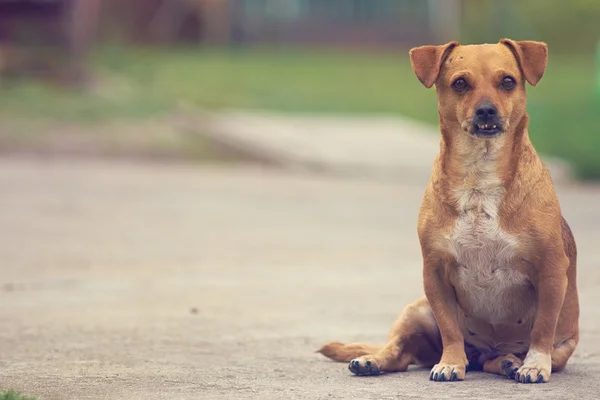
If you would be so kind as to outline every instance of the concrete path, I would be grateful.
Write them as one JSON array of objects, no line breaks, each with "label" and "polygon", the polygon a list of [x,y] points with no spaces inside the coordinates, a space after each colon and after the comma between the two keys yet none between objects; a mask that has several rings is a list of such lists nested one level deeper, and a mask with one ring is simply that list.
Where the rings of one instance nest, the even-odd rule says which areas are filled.
[{"label": "concrete path", "polygon": [[[200,124],[189,116],[185,119],[192,130],[200,126],[204,127],[199,133],[209,136],[215,143],[252,159],[292,169],[309,170],[339,175],[368,177],[370,179],[418,182],[428,178],[431,168],[431,162],[439,150],[439,132],[437,127],[399,117],[365,116],[297,115],[248,112],[239,111],[205,114]],[[555,181],[568,182],[572,177],[571,168],[563,161],[544,157]]]},{"label": "concrete path", "polygon": [[77,400],[88,399],[419,399],[597,399],[600,388],[600,280],[600,188],[564,187],[559,192],[564,210],[578,240],[580,254],[581,344],[566,372],[554,375],[550,384],[529,386],[481,373],[471,372],[463,383],[429,383],[427,369],[413,369],[406,373],[367,378],[352,377],[344,364],[331,363],[313,352],[328,340],[383,342],[390,325],[403,306],[422,294],[420,252],[414,228],[424,183],[378,182],[321,177],[241,166],[226,168],[91,162],[46,161],[0,158],[0,387],[18,389],[45,399]]}]

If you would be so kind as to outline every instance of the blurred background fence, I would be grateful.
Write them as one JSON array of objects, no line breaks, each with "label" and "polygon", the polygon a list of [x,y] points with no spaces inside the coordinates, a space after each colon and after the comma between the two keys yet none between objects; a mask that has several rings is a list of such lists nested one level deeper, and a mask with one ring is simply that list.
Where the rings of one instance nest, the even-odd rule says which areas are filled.
[{"label": "blurred background fence", "polygon": [[[392,114],[437,124],[434,93],[421,88],[409,67],[407,51],[411,46],[443,42],[457,39],[464,43],[495,42],[500,38],[544,40],[550,47],[550,65],[544,81],[530,93],[531,134],[540,151],[569,160],[582,178],[600,178],[600,134],[600,84],[595,56],[600,37],[600,1],[592,0],[127,0],[0,0],[0,67],[3,95],[0,99],[0,150],[47,145],[57,133],[71,132],[68,141],[99,143],[109,134],[99,133],[92,139],[86,124],[128,122],[129,126],[147,126],[139,122],[171,115],[183,106],[197,110],[250,109],[298,112],[361,114]],[[171,127],[152,145],[157,148],[173,144]],[[144,142],[151,134],[144,130],[126,141],[134,143]],[[124,134],[114,135],[105,149],[118,148]],[[181,148],[203,149],[198,157],[206,157],[206,146],[196,143]]]}]

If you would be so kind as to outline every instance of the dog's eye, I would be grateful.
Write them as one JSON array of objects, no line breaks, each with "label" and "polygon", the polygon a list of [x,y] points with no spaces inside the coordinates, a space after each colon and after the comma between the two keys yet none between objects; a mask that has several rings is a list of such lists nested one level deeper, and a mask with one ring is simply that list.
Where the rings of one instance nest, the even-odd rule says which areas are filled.
[{"label": "dog's eye", "polygon": [[515,79],[509,76],[505,77],[504,77],[501,84],[502,89],[506,90],[510,90],[512,89],[516,86],[516,82]]},{"label": "dog's eye", "polygon": [[465,79],[461,78],[457,78],[452,84],[453,89],[454,89],[457,91],[461,92],[467,89],[468,89],[468,85]]}]

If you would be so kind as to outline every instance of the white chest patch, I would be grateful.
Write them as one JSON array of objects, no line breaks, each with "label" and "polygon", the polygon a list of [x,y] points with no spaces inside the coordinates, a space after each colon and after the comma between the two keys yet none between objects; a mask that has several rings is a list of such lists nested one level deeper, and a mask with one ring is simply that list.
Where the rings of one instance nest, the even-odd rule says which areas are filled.
[{"label": "white chest patch", "polygon": [[486,320],[491,324],[506,322],[521,308],[525,297],[531,297],[528,280],[516,268],[516,257],[518,246],[518,238],[502,230],[499,224],[498,211],[505,192],[497,175],[493,161],[484,159],[470,164],[476,177],[465,181],[470,183],[456,189],[455,194],[460,213],[453,230],[446,238],[450,250],[458,264],[454,283],[461,308],[471,316]]}]

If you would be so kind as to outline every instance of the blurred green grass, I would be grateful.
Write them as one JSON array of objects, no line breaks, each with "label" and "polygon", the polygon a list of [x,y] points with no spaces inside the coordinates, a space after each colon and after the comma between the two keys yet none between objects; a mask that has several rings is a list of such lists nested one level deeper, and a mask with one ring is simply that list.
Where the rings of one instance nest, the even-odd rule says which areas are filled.
[{"label": "blurred green grass", "polygon": [[[30,81],[7,84],[0,102],[0,116],[43,117],[69,120],[98,121],[117,118],[140,118],[170,113],[182,104],[211,109],[238,108],[291,112],[389,114],[400,114],[432,124],[437,124],[437,109],[434,89],[428,90],[421,86],[411,70],[406,50],[389,53],[342,52],[319,50],[242,49],[236,50],[212,49],[136,49],[117,47],[103,47],[94,57],[94,66],[99,78],[92,95],[74,91],[60,92]],[[579,177],[600,180],[600,158],[596,153],[600,148],[600,105],[594,93],[595,83],[593,56],[551,55],[548,69],[544,78],[536,88],[529,88],[530,135],[539,152],[560,157],[572,162]]]},{"label": "blurred green grass", "polygon": [[10,391],[4,392],[0,391],[0,400],[36,400],[36,398],[32,397],[28,397],[20,394],[20,393],[14,391]]}]

